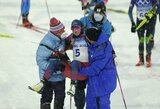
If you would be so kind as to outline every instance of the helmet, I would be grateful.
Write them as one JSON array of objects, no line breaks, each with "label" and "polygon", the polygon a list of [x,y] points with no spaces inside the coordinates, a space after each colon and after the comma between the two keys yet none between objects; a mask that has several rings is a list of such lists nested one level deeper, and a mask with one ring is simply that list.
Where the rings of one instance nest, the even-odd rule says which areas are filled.
[{"label": "helmet", "polygon": [[106,10],[106,6],[105,6],[104,2],[100,2],[95,6],[94,11],[95,12],[101,13],[105,14]]},{"label": "helmet", "polygon": [[71,30],[73,27],[74,26],[76,25],[81,27],[82,29],[83,25],[82,22],[79,20],[76,19],[72,21],[71,26]]}]

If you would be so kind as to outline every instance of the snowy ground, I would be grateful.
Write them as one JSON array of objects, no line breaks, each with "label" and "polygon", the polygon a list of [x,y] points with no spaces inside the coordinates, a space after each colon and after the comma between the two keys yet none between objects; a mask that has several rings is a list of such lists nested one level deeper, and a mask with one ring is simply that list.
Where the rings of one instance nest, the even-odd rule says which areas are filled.
[{"label": "snowy ground", "polygon": [[[37,83],[39,81],[38,74],[38,68],[36,64],[35,57],[36,50],[39,42],[43,37],[45,35],[23,28],[16,28],[15,24],[18,22],[18,18],[20,13],[20,0],[0,0],[0,34],[6,34],[11,35],[17,37],[14,39],[4,38],[0,38],[0,109],[39,109],[39,103],[40,95],[37,94],[27,89],[27,86]],[[160,62],[159,58],[160,54],[160,47],[159,39],[160,41],[159,33],[160,35],[159,27],[159,21],[156,26],[155,45],[152,55],[152,62],[153,66],[150,68],[146,68],[145,66],[139,67],[135,67],[135,65],[138,60],[138,49],[137,51],[138,40],[137,35],[130,32],[130,23],[128,15],[124,14],[120,14],[113,12],[108,11],[108,18],[116,28],[116,32],[112,34],[111,40],[113,44],[115,50],[117,54],[118,72],[123,90],[128,109],[160,109],[160,83],[159,85],[160,77]],[[48,3],[50,12],[50,16],[54,16],[61,20],[66,26],[66,30],[70,33],[70,24],[72,20],[76,18],[78,19],[83,16],[83,11],[81,11],[80,4],[77,0],[68,0],[58,1],[48,0]],[[31,9],[30,13],[29,18],[35,25],[48,29],[49,18],[47,12],[45,4],[45,0],[37,1],[31,0]],[[117,88],[112,95],[111,100],[111,105],[112,109],[125,109],[123,103],[119,87],[118,85]],[[107,6],[110,8],[119,9],[127,11],[129,3],[129,0],[122,0],[117,2],[116,0],[111,0]],[[69,109],[69,97],[70,96],[66,95],[65,104],[65,109]],[[66,87],[68,91],[69,85],[69,81],[67,78]],[[73,101],[72,109],[75,109]]]}]

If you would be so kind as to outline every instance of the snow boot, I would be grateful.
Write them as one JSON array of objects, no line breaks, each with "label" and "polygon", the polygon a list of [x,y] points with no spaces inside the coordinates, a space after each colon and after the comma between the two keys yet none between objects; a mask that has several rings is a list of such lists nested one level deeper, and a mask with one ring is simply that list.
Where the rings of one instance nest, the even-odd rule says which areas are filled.
[{"label": "snow boot", "polygon": [[51,103],[44,103],[40,105],[40,109],[51,109],[50,104]]},{"label": "snow boot", "polygon": [[33,27],[33,25],[28,19],[28,14],[24,15],[22,15],[22,23],[24,27],[31,28]]},{"label": "snow boot", "polygon": [[144,65],[144,58],[143,54],[139,54],[139,62],[135,65],[138,66]]},{"label": "snow boot", "polygon": [[38,93],[41,94],[44,88],[44,82],[46,81],[42,80],[37,84],[32,86],[28,86],[29,89]]},{"label": "snow boot", "polygon": [[146,56],[146,66],[147,68],[151,67],[151,56],[152,55],[148,54]]}]

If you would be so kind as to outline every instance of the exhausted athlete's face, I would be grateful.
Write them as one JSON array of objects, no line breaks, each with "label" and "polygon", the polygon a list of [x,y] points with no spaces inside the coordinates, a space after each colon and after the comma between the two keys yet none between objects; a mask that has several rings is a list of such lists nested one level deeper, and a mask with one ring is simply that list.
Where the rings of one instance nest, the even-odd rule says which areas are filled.
[{"label": "exhausted athlete's face", "polygon": [[79,36],[81,32],[81,27],[77,25],[76,25],[72,27],[72,31],[75,36]]}]

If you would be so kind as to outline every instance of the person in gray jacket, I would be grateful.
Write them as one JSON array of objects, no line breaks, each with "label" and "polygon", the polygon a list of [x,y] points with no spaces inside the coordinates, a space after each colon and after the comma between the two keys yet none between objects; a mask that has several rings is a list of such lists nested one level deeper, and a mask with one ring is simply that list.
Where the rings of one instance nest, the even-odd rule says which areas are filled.
[{"label": "person in gray jacket", "polygon": [[54,109],[63,109],[65,96],[65,77],[60,74],[64,71],[65,67],[63,63],[67,60],[69,59],[65,52],[65,42],[63,39],[63,37],[65,33],[65,26],[58,20],[54,17],[50,19],[50,30],[44,37],[41,41],[37,50],[36,56],[36,60],[39,68],[40,83],[37,84],[33,86],[30,86],[29,88],[39,93],[41,93],[41,109],[50,109],[51,107],[50,105],[52,101],[53,95],[53,90],[54,92],[55,97],[54,100]]}]

